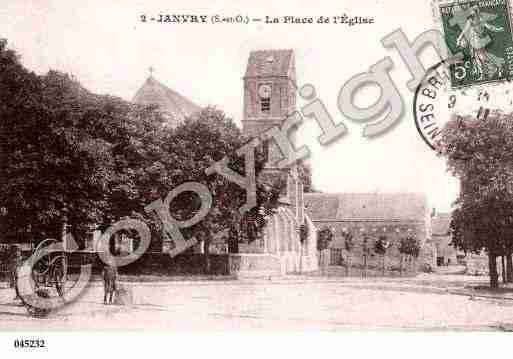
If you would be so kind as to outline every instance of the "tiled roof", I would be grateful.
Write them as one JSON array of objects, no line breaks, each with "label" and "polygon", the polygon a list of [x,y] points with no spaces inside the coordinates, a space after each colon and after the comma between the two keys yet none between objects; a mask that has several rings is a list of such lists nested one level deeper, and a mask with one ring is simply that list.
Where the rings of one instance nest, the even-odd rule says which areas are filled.
[{"label": "tiled roof", "polygon": [[133,102],[142,105],[158,105],[160,109],[168,119],[169,126],[175,127],[180,123],[184,121],[185,117],[191,116],[192,114],[201,110],[199,106],[180,94],[164,85],[158,81],[151,75],[137,92],[133,99]]},{"label": "tiled roof", "polygon": [[332,221],[355,220],[403,220],[424,221],[427,214],[427,204],[425,196],[421,194],[409,193],[349,193],[335,194],[313,193],[305,193],[304,200],[307,212],[313,220],[328,220]]},{"label": "tiled roof", "polygon": [[256,51],[252,51],[249,56],[245,77],[270,76],[287,76],[293,57],[293,50],[260,50]]}]

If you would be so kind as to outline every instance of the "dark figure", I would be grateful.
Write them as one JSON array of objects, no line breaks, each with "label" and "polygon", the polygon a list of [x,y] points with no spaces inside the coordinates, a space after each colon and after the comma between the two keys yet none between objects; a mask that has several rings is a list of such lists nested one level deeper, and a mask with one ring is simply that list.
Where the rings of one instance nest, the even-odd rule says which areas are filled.
[{"label": "dark figure", "polygon": [[13,246],[12,249],[10,261],[10,271],[9,275],[10,283],[10,288],[11,288],[15,289],[16,293],[15,301],[16,300],[20,298],[18,293],[17,286],[17,271],[20,266],[21,266],[22,262],[22,257],[20,248],[16,246]]},{"label": "dark figure", "polygon": [[103,270],[104,290],[104,304],[112,304],[113,300],[114,294],[116,290],[117,268],[114,266],[106,264]]}]

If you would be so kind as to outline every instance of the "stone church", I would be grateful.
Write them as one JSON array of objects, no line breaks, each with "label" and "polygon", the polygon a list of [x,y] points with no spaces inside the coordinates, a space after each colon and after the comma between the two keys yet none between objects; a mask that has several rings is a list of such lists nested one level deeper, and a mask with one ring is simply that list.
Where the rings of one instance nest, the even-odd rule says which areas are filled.
[{"label": "stone church", "polygon": [[[392,243],[390,264],[396,265],[399,257],[397,246],[402,235],[413,234],[419,239],[423,248],[420,262],[434,264],[436,259],[430,246],[431,224],[426,199],[422,196],[411,194],[333,194],[305,193],[296,168],[279,168],[274,164],[283,157],[272,139],[267,147],[268,161],[262,175],[281,177],[287,185],[277,211],[267,223],[261,240],[239,244],[239,253],[229,253],[230,272],[242,276],[279,275],[289,273],[299,273],[317,270],[319,266],[317,251],[317,230],[326,226],[334,228],[335,238],[331,245],[329,264],[336,265],[341,264],[346,256],[341,230],[354,232],[356,245],[353,255],[357,265],[365,240],[371,246],[379,236],[386,236]],[[261,50],[250,52],[243,80],[243,133],[250,137],[257,137],[272,126],[280,126],[287,117],[296,111],[296,71],[293,50]],[[158,81],[151,75],[137,92],[133,101],[140,104],[157,104],[168,120],[168,126],[175,126],[202,108]],[[227,252],[226,241],[213,241],[211,252]],[[300,241],[298,227],[305,224],[309,231],[306,240]]]},{"label": "stone church", "polygon": [[[263,176],[278,176],[283,178],[287,189],[280,200],[281,205],[266,226],[262,241],[239,246],[239,254],[233,256],[234,269],[240,273],[252,274],[260,272],[281,274],[306,272],[316,270],[318,266],[316,244],[317,239],[315,226],[304,209],[304,191],[295,166],[288,168],[278,168],[275,163],[283,156],[272,139],[268,144],[268,161]],[[243,132],[250,137],[254,137],[274,126],[280,127],[287,117],[296,111],[296,74],[293,50],[262,50],[250,52],[244,79],[244,99]],[[298,229],[301,225],[305,225],[309,232],[305,241],[300,241]]]},{"label": "stone church", "polygon": [[[315,226],[304,210],[303,197],[303,187],[299,180],[296,168],[277,168],[273,163],[282,157],[274,141],[270,141],[267,149],[268,161],[263,176],[280,176],[287,185],[280,202],[280,207],[268,222],[261,240],[239,244],[239,253],[230,253],[230,271],[240,276],[271,275],[303,272],[316,270],[318,266],[316,251],[316,231]],[[296,100],[296,76],[293,50],[266,50],[250,52],[246,72],[243,79],[244,96],[243,94],[244,116],[242,121],[244,134],[251,137],[258,136],[264,131],[273,126],[280,126],[289,114],[295,112]],[[202,108],[182,95],[161,83],[151,75],[133,97],[133,102],[146,105],[151,104],[157,105],[168,120],[168,125],[173,127]],[[298,230],[300,225],[306,223],[309,232],[305,241],[300,241]],[[224,245],[215,241],[213,247]]]},{"label": "stone church", "polygon": [[176,127],[179,123],[184,121],[185,117],[190,116],[196,112],[200,111],[201,107],[197,105],[182,95],[166,86],[155,79],[152,72],[141,88],[136,93],[132,101],[135,103],[143,105],[157,105],[160,110],[167,121],[167,126]]}]

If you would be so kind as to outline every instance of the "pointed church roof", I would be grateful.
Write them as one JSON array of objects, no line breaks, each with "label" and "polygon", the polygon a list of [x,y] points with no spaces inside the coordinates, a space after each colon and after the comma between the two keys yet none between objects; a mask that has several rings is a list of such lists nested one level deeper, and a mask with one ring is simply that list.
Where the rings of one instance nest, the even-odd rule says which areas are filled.
[{"label": "pointed church roof", "polygon": [[287,76],[291,67],[293,64],[293,50],[288,49],[286,50],[262,50],[252,51],[249,56],[245,77],[277,76]]},{"label": "pointed church roof", "polygon": [[161,111],[169,118],[168,122],[170,126],[175,127],[180,123],[184,121],[185,117],[191,116],[192,114],[201,110],[201,107],[197,105],[182,95],[166,86],[158,81],[151,75],[150,75],[141,88],[137,92],[133,98],[133,102],[142,105],[158,105]]}]

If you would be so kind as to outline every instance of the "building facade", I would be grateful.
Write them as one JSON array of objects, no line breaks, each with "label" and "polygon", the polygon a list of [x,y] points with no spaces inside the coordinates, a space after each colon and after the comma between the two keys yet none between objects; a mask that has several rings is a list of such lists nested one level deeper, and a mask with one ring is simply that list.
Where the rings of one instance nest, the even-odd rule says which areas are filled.
[{"label": "building facade", "polygon": [[[340,194],[306,193],[305,198],[306,210],[319,230],[325,227],[331,227],[335,235],[329,246],[329,265],[343,265],[350,261],[353,266],[362,266],[366,260],[368,266],[381,267],[382,257],[374,252],[374,244],[380,237],[384,237],[390,244],[386,254],[386,266],[390,269],[399,269],[401,262],[401,256],[399,249],[401,239],[409,235],[415,236],[421,246],[419,258],[415,263],[419,267],[428,263],[432,268],[436,263],[434,249],[431,239],[431,226],[430,215],[426,199],[423,195],[406,193],[344,193]],[[354,246],[350,253],[346,249],[343,232],[352,233]]]},{"label": "building facade", "polygon": [[463,254],[458,252],[458,250],[451,245],[452,239],[450,232],[450,226],[451,216],[447,213],[439,213],[433,214],[432,221],[432,236],[433,242],[436,252],[436,262],[437,266],[443,266],[454,265],[458,263],[458,255],[464,256]]}]

